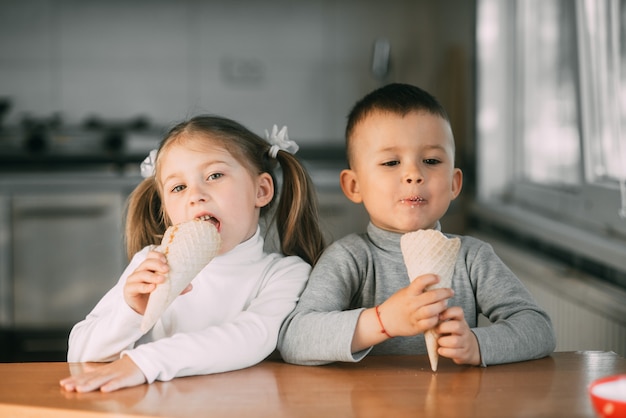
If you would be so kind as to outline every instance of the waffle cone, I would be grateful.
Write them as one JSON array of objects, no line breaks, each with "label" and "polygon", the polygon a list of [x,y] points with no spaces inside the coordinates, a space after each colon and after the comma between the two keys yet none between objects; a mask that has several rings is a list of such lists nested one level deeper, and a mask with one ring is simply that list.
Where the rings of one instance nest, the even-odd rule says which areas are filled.
[{"label": "waffle cone", "polygon": [[[451,287],[452,276],[454,271],[455,263],[460,246],[460,238],[449,239],[439,231],[432,229],[411,232],[401,236],[401,248],[410,281],[424,274],[436,274],[440,280],[437,284],[430,286],[426,290],[438,288]],[[434,330],[427,330],[424,335],[432,370],[436,372],[438,363],[437,343],[438,335]]]},{"label": "waffle cone", "polygon": [[189,284],[198,273],[217,255],[221,245],[221,238],[216,227],[212,223],[196,219],[169,227],[164,234],[161,244],[156,250],[165,254],[170,269],[166,281],[158,285],[150,295],[142,321],[141,326],[142,333],[151,329],[166,309],[174,300]]}]

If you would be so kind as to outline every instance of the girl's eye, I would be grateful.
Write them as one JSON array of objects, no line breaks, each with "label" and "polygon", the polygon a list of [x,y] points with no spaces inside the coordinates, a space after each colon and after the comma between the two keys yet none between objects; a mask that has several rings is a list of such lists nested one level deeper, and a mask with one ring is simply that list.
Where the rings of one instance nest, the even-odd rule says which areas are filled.
[{"label": "girl's eye", "polygon": [[223,173],[212,173],[214,174],[210,174],[207,178],[207,180],[216,180],[222,177],[223,175]]},{"label": "girl's eye", "polygon": [[388,166],[390,167],[395,166],[399,164],[399,161],[395,160],[391,161],[388,161],[381,164],[384,166]]},{"label": "girl's eye", "polygon": [[180,192],[185,189],[185,186],[183,185],[177,185],[171,189],[171,192],[176,193]]}]

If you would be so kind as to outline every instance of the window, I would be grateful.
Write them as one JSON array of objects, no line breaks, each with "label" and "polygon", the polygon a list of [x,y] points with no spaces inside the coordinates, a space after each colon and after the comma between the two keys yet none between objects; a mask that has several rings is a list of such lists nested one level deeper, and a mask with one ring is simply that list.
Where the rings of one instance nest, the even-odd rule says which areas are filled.
[{"label": "window", "polygon": [[479,0],[477,16],[477,78],[478,204],[475,211],[476,216],[495,220],[524,234],[616,271],[609,275],[626,287],[626,112],[626,0],[519,0],[513,3],[494,0]]},{"label": "window", "polygon": [[520,99],[519,108],[519,130],[521,150],[521,174],[523,179],[541,184],[560,186],[577,186],[581,184],[580,138],[578,129],[579,107],[577,84],[577,58],[574,8],[571,0],[557,1],[525,1],[518,4],[518,25],[519,69],[517,85]]}]

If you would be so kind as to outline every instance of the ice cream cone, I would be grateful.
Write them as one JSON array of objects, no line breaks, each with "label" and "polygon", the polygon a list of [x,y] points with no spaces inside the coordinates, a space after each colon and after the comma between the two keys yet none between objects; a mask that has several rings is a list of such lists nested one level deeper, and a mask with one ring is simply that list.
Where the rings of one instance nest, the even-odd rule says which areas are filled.
[{"label": "ice cream cone", "polygon": [[170,226],[164,234],[161,244],[156,250],[166,255],[170,271],[164,283],[158,285],[150,295],[141,324],[141,331],[146,332],[152,328],[166,309],[174,300],[189,284],[198,273],[217,255],[221,245],[221,238],[215,226],[210,222],[197,219]]},{"label": "ice cream cone", "polygon": [[[449,239],[439,231],[432,229],[410,232],[401,237],[401,248],[410,281],[424,274],[436,274],[440,280],[437,284],[431,286],[426,290],[445,287],[450,287],[456,259],[460,246],[460,238]],[[438,336],[432,328],[424,333],[427,348],[432,370],[436,372],[438,364],[437,342]]]}]

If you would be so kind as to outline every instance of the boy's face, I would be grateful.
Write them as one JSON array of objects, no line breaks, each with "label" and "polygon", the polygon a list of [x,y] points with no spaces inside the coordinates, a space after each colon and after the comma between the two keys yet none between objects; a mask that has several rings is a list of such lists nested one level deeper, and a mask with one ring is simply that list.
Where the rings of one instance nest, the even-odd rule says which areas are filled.
[{"label": "boy's face", "polygon": [[351,201],[364,204],[373,224],[382,229],[399,233],[433,228],[447,210],[451,201],[458,196],[462,185],[462,172],[454,164],[453,136],[448,122],[440,116],[421,111],[408,113],[405,117],[387,112],[374,112],[356,126],[351,139],[352,158],[351,169],[341,172],[341,185],[344,192]]}]

